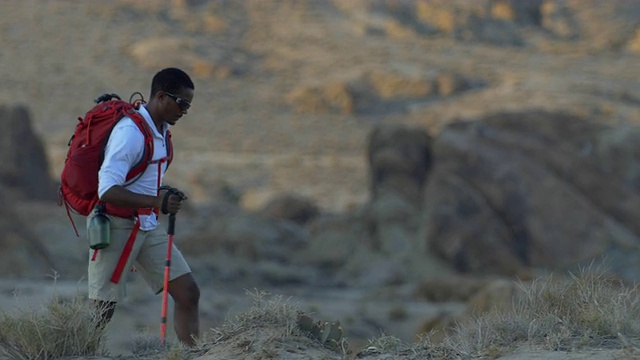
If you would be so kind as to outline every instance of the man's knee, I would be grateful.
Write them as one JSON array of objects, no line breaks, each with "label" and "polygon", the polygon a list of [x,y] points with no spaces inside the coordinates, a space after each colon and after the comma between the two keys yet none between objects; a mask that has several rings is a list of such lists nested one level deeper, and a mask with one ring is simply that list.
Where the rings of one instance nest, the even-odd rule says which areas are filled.
[{"label": "man's knee", "polygon": [[174,300],[178,305],[183,306],[187,306],[192,307],[198,305],[200,297],[200,291],[199,287],[196,282],[190,274],[174,279],[170,284],[169,289],[172,296]]},{"label": "man's knee", "polygon": [[199,287],[195,281],[193,279],[187,287],[187,292],[186,290],[188,300],[187,300],[190,304],[195,305],[199,304],[200,295],[200,291]]}]

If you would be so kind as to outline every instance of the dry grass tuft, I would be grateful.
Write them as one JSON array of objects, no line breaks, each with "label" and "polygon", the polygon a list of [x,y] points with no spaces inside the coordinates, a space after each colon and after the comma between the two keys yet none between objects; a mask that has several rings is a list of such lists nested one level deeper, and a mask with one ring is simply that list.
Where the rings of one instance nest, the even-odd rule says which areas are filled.
[{"label": "dry grass tuft", "polygon": [[301,332],[297,326],[297,317],[299,312],[296,307],[284,299],[279,295],[272,295],[266,292],[257,290],[247,293],[253,298],[253,305],[246,312],[239,314],[234,318],[229,320],[219,328],[209,330],[200,341],[202,347],[210,347],[222,342],[232,339],[243,333],[249,333],[255,330],[262,329],[268,329],[269,337],[273,340],[280,339],[284,339],[291,336],[300,336]]},{"label": "dry grass tuft", "polygon": [[406,348],[406,347],[399,338],[389,335],[383,334],[379,337],[374,339],[370,339],[368,347],[369,349],[374,348],[381,353],[392,354],[396,354]]},{"label": "dry grass tuft", "polygon": [[279,336],[301,335],[297,325],[298,308],[287,300],[283,299],[281,295],[272,295],[267,292],[255,290],[249,293],[253,300],[253,305],[245,312],[240,314],[233,320],[229,322],[223,327],[222,331],[227,333],[232,334],[238,331],[245,331],[250,329],[263,328],[270,328],[279,329]]},{"label": "dry grass tuft", "polygon": [[401,350],[396,346],[389,346],[388,336],[371,342],[381,353],[402,354],[402,359],[461,359],[496,358],[512,352],[522,345],[553,351],[572,351],[584,349],[622,349],[626,354],[633,353],[637,357],[640,352],[633,343],[640,341],[640,294],[636,286],[630,287],[615,279],[602,267],[586,267],[566,278],[556,278],[552,276],[534,281],[531,285],[520,284],[522,292],[510,305],[499,307],[470,320],[458,323],[452,333],[447,334],[442,341],[433,341],[435,332],[427,334],[413,347]]},{"label": "dry grass tuft", "polygon": [[224,323],[220,328],[211,329],[199,340],[199,347],[208,354],[218,354],[226,348],[241,349],[246,358],[281,358],[287,354],[296,353],[305,348],[309,351],[321,351],[327,359],[332,358],[338,352],[347,353],[346,339],[334,349],[327,348],[317,339],[312,338],[309,333],[302,330],[298,322],[301,312],[296,305],[278,295],[273,295],[267,292],[257,290],[248,293],[253,299],[253,304],[249,309]]},{"label": "dry grass tuft", "polygon": [[200,347],[196,347],[192,348],[180,342],[173,343],[167,340],[164,347],[161,344],[161,339],[159,334],[144,331],[135,336],[130,343],[129,347],[132,352],[135,359],[155,359],[178,360],[185,360],[193,358],[203,354],[204,350]]},{"label": "dry grass tuft", "polygon": [[587,267],[565,279],[555,279],[551,276],[546,279],[539,279],[530,286],[522,287],[523,295],[514,301],[512,305],[506,308],[498,308],[466,324],[459,324],[453,336],[459,352],[471,356],[499,356],[524,343],[552,351],[568,351],[587,348],[611,349],[623,347],[621,336],[630,339],[640,339],[640,295],[637,287],[629,287],[611,278],[604,268]]},{"label": "dry grass tuft", "polygon": [[[604,269],[587,267],[565,278],[550,276],[527,285],[520,283],[522,291],[510,305],[503,305],[472,319],[460,323],[440,341],[433,341],[435,332],[427,334],[415,345],[404,344],[396,337],[384,335],[369,341],[369,345],[360,355],[387,354],[396,359],[461,359],[496,358],[512,352],[523,345],[553,351],[574,351],[588,349],[619,349],[630,358],[640,358],[640,351],[635,343],[640,341],[640,295],[636,286],[630,287],[611,277]],[[134,342],[136,356],[162,356],[167,359],[182,360],[228,348],[241,349],[245,355],[277,358],[285,352],[303,348],[322,349],[322,344],[312,339],[300,329],[298,321],[301,313],[296,306],[279,296],[256,290],[248,294],[253,298],[253,307],[226,322],[220,329],[212,329],[199,340],[197,348],[188,349],[178,345],[160,349],[158,337],[141,338]],[[102,354],[101,339],[103,332],[96,329],[97,320],[95,312],[82,297],[69,300],[56,299],[39,311],[24,311],[15,315],[3,314],[0,320],[0,353],[15,359],[49,359],[76,356],[93,356]],[[333,358],[330,353],[322,353],[328,358]]]},{"label": "dry grass tuft", "polygon": [[12,359],[37,360],[76,356],[91,356],[102,355],[104,351],[101,341],[105,330],[97,327],[98,321],[98,314],[87,301],[85,296],[79,295],[71,299],[63,299],[56,297],[48,304],[41,308],[23,308],[12,314],[4,312],[0,315],[0,353]]}]

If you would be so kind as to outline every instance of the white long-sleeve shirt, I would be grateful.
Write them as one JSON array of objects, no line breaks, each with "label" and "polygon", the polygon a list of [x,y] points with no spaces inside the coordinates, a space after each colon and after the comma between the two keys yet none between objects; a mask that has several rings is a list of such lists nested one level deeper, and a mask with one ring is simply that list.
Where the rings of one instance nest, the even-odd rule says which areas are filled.
[{"label": "white long-sleeve shirt", "polygon": [[[156,196],[158,191],[158,182],[162,185],[162,179],[168,163],[163,161],[160,166],[154,163],[149,165],[139,178],[131,184],[126,184],[126,174],[143,158],[144,146],[144,136],[140,130],[131,118],[127,117],[119,121],[114,128],[106,145],[104,159],[98,174],[98,193],[100,197],[113,186],[117,185],[124,186],[130,191],[141,194]],[[151,161],[167,157],[166,143],[165,138],[169,126],[166,122],[163,127],[163,134],[159,133],[151,117],[143,104],[138,111],[147,122],[152,132],[154,141],[154,153]],[[140,215],[141,230],[153,230],[157,225],[157,218],[155,214],[149,215]]]}]

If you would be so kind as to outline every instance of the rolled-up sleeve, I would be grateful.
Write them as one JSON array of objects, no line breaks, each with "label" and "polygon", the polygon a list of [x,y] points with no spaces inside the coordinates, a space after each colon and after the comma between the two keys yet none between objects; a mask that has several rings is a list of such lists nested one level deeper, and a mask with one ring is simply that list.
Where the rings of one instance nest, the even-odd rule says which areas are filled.
[{"label": "rolled-up sleeve", "polygon": [[104,159],[98,174],[98,194],[101,198],[105,192],[113,186],[118,185],[124,185],[126,181],[126,175],[135,164],[142,159],[144,148],[144,136],[135,124],[130,118],[124,118],[114,127],[106,146]]}]

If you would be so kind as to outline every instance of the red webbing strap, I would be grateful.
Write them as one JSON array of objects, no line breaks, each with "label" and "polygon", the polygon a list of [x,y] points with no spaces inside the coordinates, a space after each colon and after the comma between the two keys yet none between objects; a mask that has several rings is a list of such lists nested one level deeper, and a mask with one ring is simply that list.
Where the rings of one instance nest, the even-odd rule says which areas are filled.
[{"label": "red webbing strap", "polygon": [[[160,175],[160,171],[161,173],[161,164],[168,161],[168,158],[166,157],[164,157],[162,158],[148,162],[151,164],[155,164],[156,162],[159,166],[158,170]],[[158,182],[160,183],[160,176]]]},{"label": "red webbing strap", "polygon": [[90,145],[90,129],[92,122],[93,116],[90,116],[84,120],[87,125],[86,137],[85,141],[85,145],[88,146]]},{"label": "red webbing strap", "polygon": [[133,167],[126,176],[126,183],[135,181],[145,171],[148,164],[152,163],[151,159],[152,159],[154,152],[154,141],[152,132],[144,118],[138,112],[128,112],[127,115],[133,121],[144,136],[144,150],[142,159],[136,164]]},{"label": "red webbing strap", "polygon": [[[168,161],[168,157],[163,157],[163,158],[150,162],[152,163],[156,163],[158,164],[157,181],[157,188],[160,189],[162,182],[162,165],[163,163]],[[159,210],[161,209],[154,209],[156,215],[159,215]]]},{"label": "red webbing strap", "polygon": [[149,215],[155,211],[155,209],[147,208],[143,208],[136,211],[136,221],[134,227],[131,232],[127,241],[112,275],[111,282],[118,283],[125,269],[125,267],[133,249],[134,244],[141,224],[139,217],[139,215]]},{"label": "red webbing strap", "polygon": [[[136,222],[122,252],[115,269],[112,275],[111,282],[115,283],[119,282],[133,248],[137,234],[141,224],[140,222],[139,215],[149,215],[152,213],[158,214],[158,209],[140,209],[137,211]],[[158,164],[158,172],[157,183],[159,188],[161,181],[161,171],[162,163],[166,162],[168,158],[164,157],[163,158],[150,162]]]},{"label": "red webbing strap", "polygon": [[65,206],[68,217],[72,224],[74,230],[77,237],[80,237],[79,233],[71,215],[71,210],[67,200],[62,189],[61,185],[58,190],[58,206],[62,206],[63,203]]},{"label": "red webbing strap", "polygon": [[70,208],[68,204],[65,199],[64,203],[69,220],[70,219],[73,228],[77,237],[80,237],[79,233],[71,215],[71,213]]},{"label": "red webbing strap", "polygon": [[167,155],[167,167],[165,168],[165,172],[167,170],[173,159],[173,148],[172,137],[171,133],[168,129],[166,132],[165,138]]},{"label": "red webbing strap", "polygon": [[111,282],[116,284],[119,282],[125,267],[132,251],[138,231],[141,225],[139,217],[137,217],[135,224],[131,232],[115,268],[111,278]]}]

